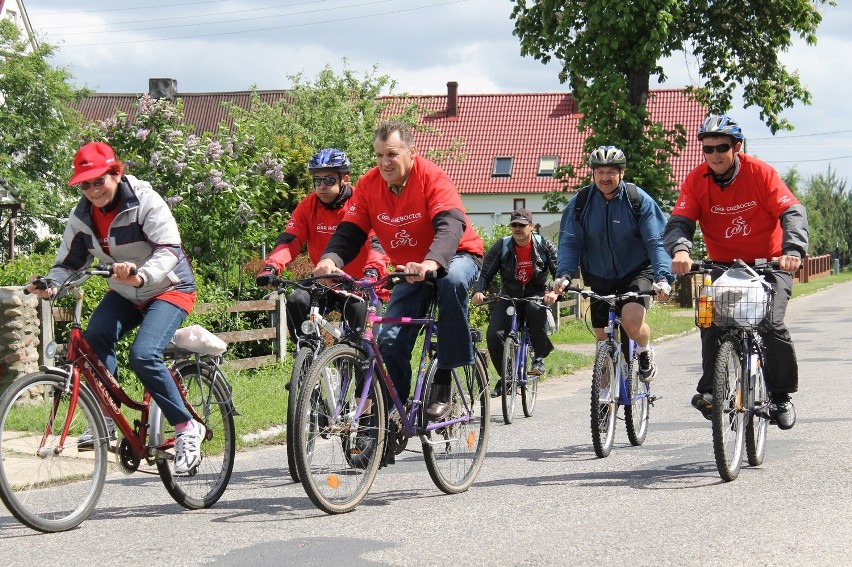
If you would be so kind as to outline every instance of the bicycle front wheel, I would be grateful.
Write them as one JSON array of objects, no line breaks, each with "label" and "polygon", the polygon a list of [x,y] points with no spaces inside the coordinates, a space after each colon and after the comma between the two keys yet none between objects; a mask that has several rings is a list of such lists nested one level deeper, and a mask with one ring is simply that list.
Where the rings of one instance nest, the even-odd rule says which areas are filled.
[{"label": "bicycle front wheel", "polygon": [[595,453],[599,458],[607,457],[610,453],[614,442],[616,414],[618,406],[617,402],[618,384],[615,365],[613,360],[615,346],[610,340],[599,345],[597,351],[593,369],[591,391],[591,409],[590,413],[592,440]]},{"label": "bicycle front wheel", "polygon": [[[451,407],[443,422],[456,422],[424,432],[421,436],[424,457],[429,474],[436,486],[445,493],[452,494],[466,491],[476,478],[484,460],[490,427],[490,397],[488,393],[488,378],[480,357],[475,355],[473,364],[453,369],[451,383]],[[437,368],[437,361],[433,360],[427,374],[426,400],[430,399],[429,394]],[[428,424],[424,409],[421,423]]]},{"label": "bicycle front wheel", "polygon": [[[173,471],[174,460],[172,456],[158,456],[156,463],[162,481],[166,489],[179,505],[189,509],[208,508],[215,504],[223,494],[231,477],[235,454],[235,433],[233,417],[234,410],[228,386],[223,375],[214,367],[192,363],[180,370],[187,401],[201,418],[207,430],[206,435],[201,445],[201,463],[187,474],[178,474]],[[168,438],[174,435],[173,428],[163,420],[163,426],[171,429],[162,436]]]},{"label": "bicycle front wheel", "polygon": [[751,405],[751,415],[746,427],[745,438],[747,458],[749,465],[754,466],[762,465],[764,459],[769,420],[769,396],[766,384],[762,361],[758,361],[758,367],[754,370],[753,398]]},{"label": "bicycle front wheel", "polygon": [[[58,532],[75,528],[91,514],[103,489],[108,461],[108,441],[104,419],[95,398],[85,386],[81,385],[75,409],[69,416],[71,392],[65,391],[65,377],[36,372],[16,380],[0,395],[0,497],[13,516],[29,527],[42,532]],[[83,452],[77,451],[77,439],[87,428],[92,432],[94,444],[93,449]],[[64,444],[60,445],[61,434],[66,423],[71,424]]]},{"label": "bicycle front wheel", "polygon": [[634,351],[634,356],[628,367],[627,394],[627,402],[624,406],[626,430],[630,443],[635,446],[641,446],[646,438],[649,421],[650,401],[650,388],[648,384],[640,382],[638,368],[638,357]]},{"label": "bicycle front wheel", "polygon": [[743,378],[739,341],[731,337],[726,337],[720,344],[716,358],[712,407],[712,428],[714,451],[717,468],[721,478],[726,481],[731,481],[737,478],[742,463],[744,439]]},{"label": "bicycle front wheel", "polygon": [[501,399],[502,405],[502,410],[505,424],[511,424],[513,421],[519,382],[518,375],[517,358],[519,347],[517,340],[513,336],[508,336],[504,342],[502,366],[503,387]]},{"label": "bicycle front wheel", "polygon": [[286,448],[289,473],[294,482],[298,483],[300,480],[295,461],[295,444],[294,425],[296,417],[299,390],[314,359],[314,352],[313,348],[307,347],[303,347],[298,350],[294,359],[291,381],[289,386],[287,408],[286,433]]},{"label": "bicycle front wheel", "polygon": [[339,344],[330,347],[318,356],[307,375],[300,391],[294,427],[297,470],[303,486],[311,501],[320,509],[331,514],[348,512],[357,506],[367,494],[374,480],[381,462],[386,438],[386,416],[383,396],[377,379],[371,379],[362,414],[356,419],[356,410],[360,403],[367,372],[372,362],[362,351],[346,344]]},{"label": "bicycle front wheel", "polygon": [[525,357],[523,371],[525,379],[521,384],[522,405],[525,417],[532,417],[537,399],[538,385],[540,376],[535,374],[530,374],[530,370],[532,365],[533,353],[530,343],[527,343],[525,351],[526,355]]}]

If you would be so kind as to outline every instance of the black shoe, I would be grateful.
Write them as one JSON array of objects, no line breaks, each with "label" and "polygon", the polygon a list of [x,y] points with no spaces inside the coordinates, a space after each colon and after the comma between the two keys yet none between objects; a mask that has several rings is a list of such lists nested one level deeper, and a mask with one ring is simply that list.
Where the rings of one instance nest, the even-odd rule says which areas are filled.
[{"label": "black shoe", "polygon": [[491,397],[493,398],[497,398],[502,396],[503,389],[503,385],[502,381],[498,381],[491,393]]},{"label": "black shoe", "polygon": [[639,353],[638,357],[639,363],[639,379],[644,383],[650,383],[655,378],[657,370],[655,362],[654,349],[649,347],[646,351]]},{"label": "black shoe", "polygon": [[795,407],[791,401],[788,398],[786,401],[780,402],[773,402],[770,406],[771,421],[775,423],[782,430],[789,430],[795,425],[796,419]]},{"label": "black shoe", "polygon": [[545,374],[546,370],[544,363],[542,358],[537,357],[533,359],[530,371],[529,373],[532,375],[541,375]]},{"label": "black shoe", "polygon": [[435,420],[443,418],[448,412],[450,408],[450,384],[439,384],[433,383],[430,398],[430,402],[426,409],[426,415],[431,420]]},{"label": "black shoe", "polygon": [[691,405],[695,408],[698,409],[707,420],[710,420],[712,416],[712,394],[708,393],[698,393],[692,397]]}]

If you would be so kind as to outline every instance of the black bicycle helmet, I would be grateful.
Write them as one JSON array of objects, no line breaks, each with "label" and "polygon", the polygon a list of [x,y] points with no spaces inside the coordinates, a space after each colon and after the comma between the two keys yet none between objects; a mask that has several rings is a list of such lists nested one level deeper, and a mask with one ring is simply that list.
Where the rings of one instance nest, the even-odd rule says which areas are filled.
[{"label": "black bicycle helmet", "polygon": [[697,138],[701,140],[708,135],[722,135],[732,137],[735,141],[743,141],[744,136],[740,127],[731,117],[723,114],[711,115],[706,118],[701,125],[698,131]]},{"label": "black bicycle helmet", "polygon": [[325,148],[312,156],[308,164],[308,168],[309,172],[323,169],[336,171],[340,173],[348,173],[350,170],[350,161],[343,151],[333,148]]},{"label": "black bicycle helmet", "polygon": [[589,167],[593,169],[600,166],[615,166],[624,169],[626,166],[626,156],[620,149],[614,146],[600,146],[591,153],[588,160]]}]

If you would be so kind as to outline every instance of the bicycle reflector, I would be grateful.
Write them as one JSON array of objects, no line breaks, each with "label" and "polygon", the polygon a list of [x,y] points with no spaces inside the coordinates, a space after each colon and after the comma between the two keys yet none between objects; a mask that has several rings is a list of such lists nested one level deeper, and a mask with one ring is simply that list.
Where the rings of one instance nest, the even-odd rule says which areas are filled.
[{"label": "bicycle reflector", "polygon": [[301,326],[301,330],[303,334],[308,335],[315,334],[317,331],[316,323],[312,320],[309,319],[302,322]]}]

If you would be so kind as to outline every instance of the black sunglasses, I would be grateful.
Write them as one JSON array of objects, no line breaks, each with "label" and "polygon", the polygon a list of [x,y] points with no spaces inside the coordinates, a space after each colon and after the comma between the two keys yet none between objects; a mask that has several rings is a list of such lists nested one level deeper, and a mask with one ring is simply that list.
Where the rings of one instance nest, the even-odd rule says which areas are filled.
[{"label": "black sunglasses", "polygon": [[525,223],[511,223],[510,226],[512,228],[523,228],[529,225]]},{"label": "black sunglasses", "polygon": [[704,145],[702,148],[704,154],[710,155],[715,151],[719,153],[726,153],[731,149],[732,145],[728,143],[724,143],[713,146]]},{"label": "black sunglasses", "polygon": [[99,177],[92,181],[84,181],[79,184],[80,189],[85,192],[92,188],[102,187],[106,182],[107,177],[111,176],[111,173],[106,174],[106,175]]},{"label": "black sunglasses", "polygon": [[322,184],[325,184],[327,186],[332,187],[338,184],[338,178],[334,176],[326,176],[322,177],[314,177],[313,180],[314,187],[318,187]]}]

